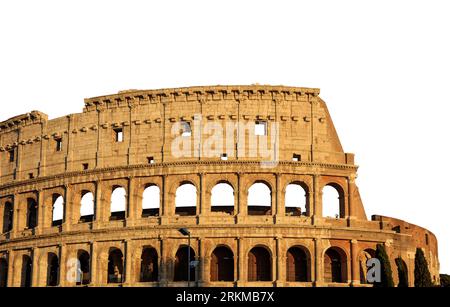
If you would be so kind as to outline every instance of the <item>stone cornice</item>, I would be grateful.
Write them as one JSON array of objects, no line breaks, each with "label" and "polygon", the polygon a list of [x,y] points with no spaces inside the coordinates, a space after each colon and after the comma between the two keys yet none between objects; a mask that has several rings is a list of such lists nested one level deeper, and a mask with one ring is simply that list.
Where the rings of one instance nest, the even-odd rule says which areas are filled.
[{"label": "stone cornice", "polygon": [[[118,172],[121,177],[137,176],[123,172],[129,171],[132,172],[136,170],[144,170],[149,169],[158,170],[162,173],[167,173],[167,168],[181,166],[206,166],[210,165],[217,166],[229,167],[231,172],[237,171],[232,167],[238,167],[238,169],[244,173],[273,173],[277,168],[285,166],[289,167],[308,168],[308,173],[315,173],[320,171],[319,168],[327,169],[356,171],[359,166],[343,164],[332,164],[313,162],[302,162],[280,161],[276,167],[268,169],[262,168],[254,169],[255,165],[257,168],[261,163],[261,161],[184,161],[160,163],[148,164],[142,164],[94,169],[92,170],[68,172],[50,176],[41,177],[19,181],[11,182],[0,185],[0,191],[13,188],[15,189],[27,186],[35,186],[47,182],[58,180],[64,181],[69,178],[82,177],[91,178],[98,178],[100,174],[111,173]],[[246,171],[244,167],[249,167],[254,168]],[[198,171],[193,171],[192,174],[198,174]],[[217,172],[217,170],[210,172],[212,173]],[[160,175],[159,173],[154,175]]]},{"label": "stone cornice", "polygon": [[204,86],[150,90],[135,90],[121,91],[117,94],[94,97],[85,99],[85,111],[93,111],[102,106],[112,107],[117,106],[130,107],[142,100],[146,100],[150,103],[166,103],[170,101],[187,100],[196,100],[202,103],[206,103],[210,100],[219,99],[233,99],[237,101],[241,101],[257,99],[258,94],[270,94],[269,97],[275,102],[287,97],[286,95],[308,95],[319,96],[320,90],[316,88],[292,87],[285,86],[253,85],[219,86]]},{"label": "stone cornice", "polygon": [[49,117],[45,114],[41,112],[37,111],[32,111],[32,112],[16,116],[4,121],[0,122],[0,133],[3,133],[5,131],[11,131],[9,130],[17,129],[17,127],[24,126],[37,123],[41,123],[43,121],[47,121]]}]

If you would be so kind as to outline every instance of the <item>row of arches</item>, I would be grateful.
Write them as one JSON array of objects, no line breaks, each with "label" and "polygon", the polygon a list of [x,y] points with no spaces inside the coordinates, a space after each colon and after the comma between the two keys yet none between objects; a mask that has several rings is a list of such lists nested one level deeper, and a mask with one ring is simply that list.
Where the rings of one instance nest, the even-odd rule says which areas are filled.
[{"label": "row of arches", "polygon": [[[232,282],[236,280],[235,272],[235,255],[232,249],[224,245],[219,245],[212,251],[210,259],[209,278],[211,282]],[[308,250],[301,246],[292,246],[287,250],[285,263],[286,281],[291,282],[311,282],[311,257]],[[273,280],[272,264],[273,258],[269,249],[264,246],[255,246],[247,253],[247,281],[252,282]],[[324,253],[323,262],[324,282],[343,283],[347,282],[347,255],[340,247],[330,247]],[[190,281],[196,280],[196,270],[192,265],[188,274],[188,264],[197,259],[194,249],[183,244],[177,250],[173,264],[173,281],[188,281],[190,275]],[[143,248],[140,259],[138,278],[139,282],[158,282],[160,278],[160,269],[161,261],[155,248],[148,246]],[[108,253],[107,276],[107,284],[121,283],[125,282],[124,261],[124,254],[120,248],[112,247]],[[81,249],[77,251],[76,280],[76,285],[87,285],[91,283],[91,269],[92,259],[86,250]],[[47,255],[47,269],[46,286],[58,286],[60,282],[60,262],[57,254],[50,251]],[[21,269],[21,287],[30,287],[32,282],[32,257],[28,255],[23,255]],[[0,283],[3,287],[7,285],[8,263],[6,259],[0,257]],[[366,250],[360,255],[360,260],[372,254],[374,250]],[[365,283],[365,276],[361,275],[361,282]],[[361,268],[361,272],[366,271]]]},{"label": "row of arches", "polygon": [[[289,216],[309,215],[309,191],[307,185],[301,182],[292,182],[285,187],[285,214]],[[268,184],[262,181],[257,181],[248,189],[247,210],[247,215],[272,215],[272,192]],[[211,190],[211,212],[235,213],[235,192],[233,186],[225,181],[219,181]],[[175,214],[183,216],[196,215],[197,205],[197,187],[192,183],[187,181],[180,184],[175,193]],[[323,216],[334,217],[343,217],[343,189],[333,183],[323,188]],[[160,216],[161,198],[161,191],[157,185],[151,184],[144,189],[142,197],[141,217]],[[127,207],[127,193],[125,187],[115,185],[112,189],[110,205],[110,220],[120,220],[125,218]],[[94,193],[84,189],[81,193],[80,205],[79,222],[90,222],[95,219],[96,205]],[[65,216],[65,200],[63,195],[55,193],[52,197],[52,226],[58,226],[63,223]],[[28,198],[26,212],[26,227],[32,229],[37,226],[38,204],[34,198]],[[3,233],[10,232],[13,228],[13,222],[14,208],[12,202],[8,201],[4,205],[3,220]]]}]

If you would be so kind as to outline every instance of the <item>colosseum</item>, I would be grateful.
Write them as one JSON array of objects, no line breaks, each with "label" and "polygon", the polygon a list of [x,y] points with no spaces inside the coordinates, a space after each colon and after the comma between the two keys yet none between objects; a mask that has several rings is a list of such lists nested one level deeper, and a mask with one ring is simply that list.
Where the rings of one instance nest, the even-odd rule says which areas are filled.
[{"label": "colosseum", "polygon": [[[45,113],[34,111],[0,122],[0,285],[13,287],[76,286],[227,286],[285,287],[352,286],[367,287],[365,261],[373,256],[377,244],[384,244],[390,258],[395,284],[398,280],[395,259],[400,259],[406,268],[410,287],[414,285],[414,260],[416,248],[421,248],[426,256],[433,281],[439,282],[439,266],[436,237],[428,230],[398,219],[377,215],[367,218],[355,180],[357,172],[353,154],[344,152],[325,103],[319,96],[319,89],[281,86],[252,85],[195,87],[154,90],[129,90],[110,95],[85,99],[83,112],[49,120]],[[331,195],[325,202],[325,191]]]}]

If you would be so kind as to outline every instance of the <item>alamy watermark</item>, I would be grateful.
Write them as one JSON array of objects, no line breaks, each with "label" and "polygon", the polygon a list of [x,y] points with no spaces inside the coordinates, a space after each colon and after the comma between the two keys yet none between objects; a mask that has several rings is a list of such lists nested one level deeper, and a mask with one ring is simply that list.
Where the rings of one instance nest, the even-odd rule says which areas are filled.
[{"label": "alamy watermark", "polygon": [[171,144],[171,153],[173,157],[178,158],[231,158],[235,157],[242,158],[251,158],[262,159],[261,163],[261,167],[268,168],[277,166],[279,159],[279,123],[272,121],[249,121],[245,123],[233,121],[214,121],[204,120],[201,114],[195,114],[192,122],[184,121],[174,123],[171,129],[171,133],[174,138]]}]

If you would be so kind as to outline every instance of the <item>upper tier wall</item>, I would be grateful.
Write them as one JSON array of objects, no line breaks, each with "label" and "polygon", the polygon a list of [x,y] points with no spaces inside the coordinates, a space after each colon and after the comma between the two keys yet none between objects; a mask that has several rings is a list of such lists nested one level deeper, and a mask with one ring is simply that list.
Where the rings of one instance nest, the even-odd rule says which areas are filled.
[{"label": "upper tier wall", "polygon": [[[257,85],[252,86],[221,86],[142,91],[123,91],[118,94],[86,99],[83,112],[49,120],[45,114],[35,111],[0,123],[0,184],[42,176],[47,176],[78,170],[149,163],[149,157],[153,157],[155,163],[198,159],[199,148],[206,146],[211,131],[205,131],[197,138],[196,120],[202,119],[200,127],[213,123],[223,128],[223,150],[208,158],[204,152],[199,158],[219,160],[222,153],[228,153],[228,160],[271,160],[292,161],[293,155],[299,155],[300,160],[336,164],[353,164],[353,155],[344,153],[325,104],[318,96],[319,89]],[[190,154],[181,156],[174,154],[173,143],[179,136],[174,126],[181,121],[190,121],[193,132]],[[267,121],[268,153],[257,151],[255,156],[249,153],[255,121]],[[231,143],[227,143],[227,123],[247,124],[244,138],[238,138],[237,130],[231,133]],[[123,142],[116,142],[116,129],[123,129]],[[57,149],[57,140],[61,141],[61,149]],[[237,151],[242,145],[245,151]]]}]

